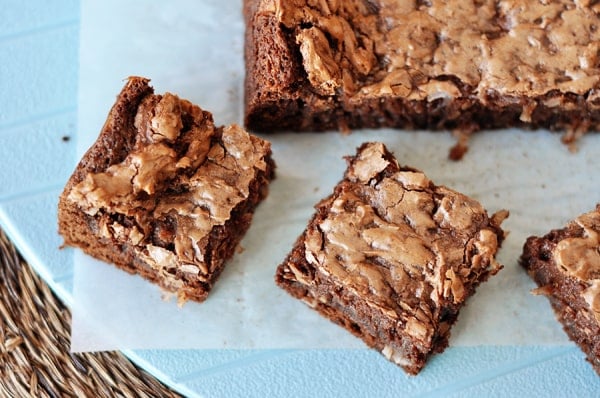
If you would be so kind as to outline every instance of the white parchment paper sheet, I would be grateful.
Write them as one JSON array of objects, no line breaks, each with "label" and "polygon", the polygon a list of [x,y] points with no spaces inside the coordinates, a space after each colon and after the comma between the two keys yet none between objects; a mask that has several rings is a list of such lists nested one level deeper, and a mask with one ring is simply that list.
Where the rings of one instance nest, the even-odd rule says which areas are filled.
[{"label": "white parchment paper sheet", "polygon": [[[76,252],[72,351],[89,351],[113,349],[170,348],[339,348],[363,347],[361,342],[278,289],[273,282],[274,269],[282,261],[305,226],[317,201],[329,194],[346,167],[342,157],[353,153],[364,140],[382,140],[396,155],[400,162],[422,169],[436,183],[446,185],[478,199],[491,213],[506,207],[512,214],[503,226],[510,232],[498,257],[506,267],[469,300],[452,332],[451,345],[522,345],[565,344],[567,340],[544,298],[529,294],[534,285],[516,263],[527,235],[542,234],[593,208],[600,197],[597,175],[600,168],[600,135],[583,137],[578,154],[569,153],[557,134],[512,130],[480,133],[471,139],[470,150],[460,163],[447,160],[447,151],[455,142],[449,133],[409,132],[385,129],[374,131],[356,131],[347,136],[338,133],[269,135],[278,169],[268,197],[258,208],[252,225],[241,245],[243,249],[228,265],[205,304],[190,302],[178,309],[175,299],[164,301],[162,292],[152,284]],[[157,93],[172,92],[212,112],[217,124],[241,123],[244,71],[242,2],[229,0],[121,1],[112,0],[100,2],[82,1],[78,148],[80,155],[93,143],[126,76],[139,75],[151,78]]]}]

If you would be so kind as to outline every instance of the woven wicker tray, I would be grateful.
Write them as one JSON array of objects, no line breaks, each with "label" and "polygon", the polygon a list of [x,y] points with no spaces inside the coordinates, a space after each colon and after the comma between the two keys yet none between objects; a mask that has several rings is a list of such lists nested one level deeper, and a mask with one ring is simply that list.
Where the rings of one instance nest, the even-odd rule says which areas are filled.
[{"label": "woven wicker tray", "polygon": [[108,352],[89,354],[73,354],[69,352],[71,313],[57,299],[45,283],[33,272],[31,268],[20,256],[1,228],[0,231],[0,397],[180,397],[148,374],[139,369],[118,352]]}]

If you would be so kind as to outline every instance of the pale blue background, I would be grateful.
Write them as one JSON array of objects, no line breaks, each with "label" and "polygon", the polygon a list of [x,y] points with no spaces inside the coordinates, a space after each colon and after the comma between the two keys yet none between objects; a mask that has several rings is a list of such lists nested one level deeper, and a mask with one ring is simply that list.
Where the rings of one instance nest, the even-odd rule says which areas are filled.
[{"label": "pale blue background", "polygon": [[[378,354],[367,350],[298,350],[226,351],[218,350],[144,351],[124,352],[133,360],[173,387],[191,396],[220,397],[243,396],[247,397],[410,396],[542,396],[570,397],[599,396],[600,380],[584,360],[581,351],[572,344],[567,346],[543,347],[496,347],[450,348],[442,355],[436,356],[418,377],[409,377]],[[72,297],[72,250],[57,250],[61,242],[56,233],[56,208],[57,198],[74,165],[77,103],[79,11],[79,1],[5,0],[0,5],[0,137],[0,223],[24,256],[66,303],[70,304]]]}]

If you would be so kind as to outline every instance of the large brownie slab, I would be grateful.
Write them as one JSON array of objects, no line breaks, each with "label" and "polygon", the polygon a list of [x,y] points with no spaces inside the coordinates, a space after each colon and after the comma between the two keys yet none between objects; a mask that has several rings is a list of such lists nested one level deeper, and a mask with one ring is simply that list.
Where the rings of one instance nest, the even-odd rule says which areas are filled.
[{"label": "large brownie slab", "polygon": [[600,23],[600,5],[595,2],[567,0],[546,2],[518,0],[451,1],[377,0],[245,0],[246,34],[246,125],[254,130],[315,130],[389,126],[405,128],[456,129],[466,132],[482,129],[514,126],[538,128],[566,129],[565,141],[570,141],[588,130],[598,130],[600,123],[600,65],[599,61]]}]

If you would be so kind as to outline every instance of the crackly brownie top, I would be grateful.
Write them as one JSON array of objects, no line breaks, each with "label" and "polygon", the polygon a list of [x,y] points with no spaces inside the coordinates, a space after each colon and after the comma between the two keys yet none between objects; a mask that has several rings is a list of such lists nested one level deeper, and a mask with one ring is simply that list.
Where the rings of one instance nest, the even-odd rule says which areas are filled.
[{"label": "crackly brownie top", "polygon": [[[135,129],[135,143],[125,158],[100,172],[88,172],[80,182],[74,185],[67,198],[74,203],[84,212],[97,220],[97,232],[100,237],[135,246],[135,250],[153,266],[165,272],[176,267],[201,280],[210,273],[204,258],[204,251],[212,228],[227,221],[236,205],[248,197],[250,184],[258,170],[265,170],[267,166],[265,158],[270,152],[270,144],[249,134],[237,125],[216,129],[209,113],[194,105],[167,92],[164,96],[151,94],[142,99],[132,120],[134,126],[122,126],[123,131]],[[127,101],[125,88],[118,101]]]},{"label": "crackly brownie top", "polygon": [[569,231],[574,231],[573,235],[559,241],[552,251],[553,258],[559,270],[569,276],[578,280],[586,286],[583,296],[596,320],[600,324],[600,205],[593,211],[585,214],[572,221],[565,229]]},{"label": "crackly brownie top", "polygon": [[417,100],[458,97],[467,86],[470,94],[483,98],[490,93],[512,96],[541,96],[553,90],[578,94],[600,95],[597,91],[600,74],[599,44],[600,40],[600,3],[588,0],[481,0],[475,1],[435,0],[262,0],[261,12],[274,13],[283,26],[290,30],[300,51],[304,68],[313,90],[326,97],[341,92],[351,97],[399,96]]},{"label": "crackly brownie top", "polygon": [[502,267],[493,258],[503,237],[499,225],[507,213],[502,211],[490,218],[478,202],[443,186],[436,186],[420,171],[409,168],[401,168],[381,143],[370,143],[362,146],[356,157],[352,158],[344,180],[338,185],[333,196],[317,207],[322,216],[305,234],[305,259],[322,272],[365,299],[368,305],[379,309],[390,317],[405,325],[405,330],[416,340],[426,343],[431,341],[435,329],[440,322],[442,308],[463,303],[472,290],[472,286],[480,281],[482,275],[494,274]]}]

